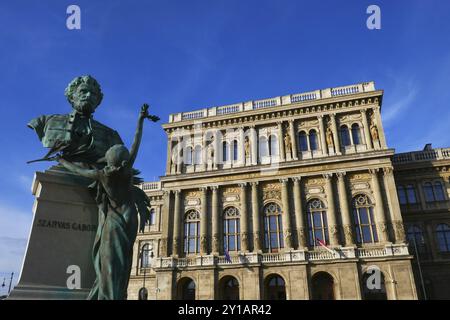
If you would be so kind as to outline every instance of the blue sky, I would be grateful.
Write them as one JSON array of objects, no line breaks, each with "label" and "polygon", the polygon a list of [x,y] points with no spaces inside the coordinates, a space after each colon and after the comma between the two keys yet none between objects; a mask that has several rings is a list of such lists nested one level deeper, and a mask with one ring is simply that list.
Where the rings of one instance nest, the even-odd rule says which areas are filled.
[{"label": "blue sky", "polygon": [[[94,117],[118,131],[128,146],[131,142],[140,105],[147,101],[165,123],[170,113],[190,110],[373,80],[377,88],[385,90],[382,114],[389,146],[401,151],[421,149],[426,142],[436,147],[449,147],[450,26],[449,17],[450,1],[426,0],[369,1],[359,0],[335,1],[192,0],[124,1],[19,1],[0,2],[0,103],[3,119],[0,137],[2,147],[0,185],[0,272],[19,272],[30,224],[33,199],[30,190],[34,171],[47,169],[48,163],[26,165],[26,161],[43,155],[44,151],[34,132],[26,127],[27,122],[38,115],[70,112],[70,107],[64,96],[64,90],[69,81],[77,75],[91,74],[101,83],[104,99]],[[150,181],[164,173],[166,145],[165,135],[159,124],[147,123],[136,167],[142,170],[144,179]],[[381,30],[369,30],[366,26],[366,7],[375,3],[381,7]],[[81,7],[81,30],[67,30],[66,25],[66,9],[71,3]]]}]

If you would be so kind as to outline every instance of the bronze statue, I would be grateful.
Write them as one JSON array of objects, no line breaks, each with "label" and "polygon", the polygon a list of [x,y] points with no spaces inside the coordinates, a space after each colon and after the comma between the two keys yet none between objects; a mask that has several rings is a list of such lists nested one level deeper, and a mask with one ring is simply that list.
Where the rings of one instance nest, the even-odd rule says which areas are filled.
[{"label": "bronze statue", "polygon": [[144,105],[141,111],[135,136],[130,153],[124,145],[118,144],[109,148],[105,154],[106,166],[102,169],[87,169],[57,156],[57,160],[67,169],[82,176],[98,181],[104,190],[102,204],[99,208],[99,225],[94,246],[94,267],[96,271],[97,277],[88,299],[100,299],[117,300],[126,298],[127,287],[132,264],[132,257],[133,245],[136,238],[138,226],[137,210],[133,197],[133,185],[134,171],[132,167],[137,155],[141,140],[144,119],[148,117],[148,105]]},{"label": "bronze statue", "polygon": [[131,265],[132,247],[138,227],[137,212],[140,216],[139,231],[143,232],[145,225],[149,218],[149,200],[144,191],[136,186],[143,181],[137,177],[139,171],[132,168],[141,139],[143,118],[158,122],[159,117],[148,115],[148,105],[143,105],[134,142],[130,154],[123,144],[122,140],[117,132],[93,119],[92,115],[102,100],[103,96],[99,83],[92,76],[84,76],[73,79],[64,92],[73,109],[70,114],[41,116],[30,121],[28,126],[35,130],[40,140],[49,150],[43,158],[35,161],[50,160],[59,160],[64,167],[79,174],[95,180],[89,187],[98,206],[99,223],[93,249],[93,259],[96,279],[88,299],[125,299]]}]

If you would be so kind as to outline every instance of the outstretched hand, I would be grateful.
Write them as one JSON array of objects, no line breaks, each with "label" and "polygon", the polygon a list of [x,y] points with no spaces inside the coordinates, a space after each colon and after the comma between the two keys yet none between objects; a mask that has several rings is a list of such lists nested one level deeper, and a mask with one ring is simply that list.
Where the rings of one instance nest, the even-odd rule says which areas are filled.
[{"label": "outstretched hand", "polygon": [[154,115],[149,115],[148,111],[149,107],[149,105],[147,104],[143,104],[141,108],[140,117],[140,119],[144,119],[146,118],[150,120],[151,121],[156,122],[160,120],[160,119],[158,116]]}]

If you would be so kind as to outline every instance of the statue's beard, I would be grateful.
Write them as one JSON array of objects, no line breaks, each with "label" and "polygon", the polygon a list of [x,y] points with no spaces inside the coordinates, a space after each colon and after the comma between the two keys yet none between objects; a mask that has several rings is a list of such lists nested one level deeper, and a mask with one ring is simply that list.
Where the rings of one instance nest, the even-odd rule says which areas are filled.
[{"label": "statue's beard", "polygon": [[77,111],[83,114],[89,115],[93,113],[95,109],[89,102],[85,101],[83,102],[81,102],[76,105],[75,108]]}]

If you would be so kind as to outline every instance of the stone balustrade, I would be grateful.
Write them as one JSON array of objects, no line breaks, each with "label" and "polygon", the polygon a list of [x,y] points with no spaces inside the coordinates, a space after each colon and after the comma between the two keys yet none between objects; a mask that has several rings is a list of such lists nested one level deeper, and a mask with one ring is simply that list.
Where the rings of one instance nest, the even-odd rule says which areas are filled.
[{"label": "stone balustrade", "polygon": [[402,153],[395,154],[393,157],[393,164],[402,164],[416,162],[430,161],[450,159],[450,148],[437,148],[437,149],[418,151]]},{"label": "stone balustrade", "polygon": [[271,264],[293,262],[306,262],[313,261],[316,263],[321,261],[334,260],[357,259],[365,259],[398,256],[405,256],[409,255],[408,247],[404,244],[393,244],[382,247],[369,247],[363,248],[345,247],[337,249],[333,252],[323,249],[318,249],[309,251],[299,250],[292,250],[284,252],[274,253],[241,253],[230,256],[231,261],[227,260],[225,256],[220,256],[208,255],[182,258],[168,257],[157,258],[153,261],[152,268],[178,268],[221,265],[243,265],[256,263],[265,264]]},{"label": "stone balustrade", "polygon": [[140,184],[141,189],[145,191],[156,191],[161,190],[161,181],[156,181],[152,182],[145,182]]},{"label": "stone balustrade", "polygon": [[189,112],[176,113],[169,116],[169,123],[178,122],[188,120],[194,120],[209,117],[246,111],[287,105],[300,102],[317,100],[346,95],[356,94],[366,92],[375,91],[374,82],[367,82],[358,84],[312,91],[308,92],[275,97],[271,98],[251,101],[238,103],[229,105],[206,108]]}]

